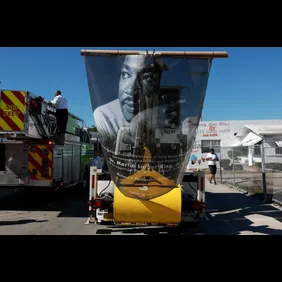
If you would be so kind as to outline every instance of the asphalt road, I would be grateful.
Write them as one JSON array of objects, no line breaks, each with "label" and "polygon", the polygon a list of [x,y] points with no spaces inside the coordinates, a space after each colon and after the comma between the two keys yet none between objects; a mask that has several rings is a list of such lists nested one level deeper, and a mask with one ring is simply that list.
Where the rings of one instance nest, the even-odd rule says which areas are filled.
[{"label": "asphalt road", "polygon": [[207,182],[206,187],[206,200],[208,205],[207,218],[201,221],[200,225],[196,228],[154,227],[136,226],[138,227],[113,226],[93,225],[95,224],[84,225],[88,217],[88,208],[87,204],[88,196],[88,191],[75,189],[50,197],[46,196],[32,199],[24,197],[22,193],[17,193],[11,198],[0,201],[0,235],[100,235],[151,235],[162,234],[177,235],[181,234],[186,235],[268,235],[282,235],[282,211],[272,205],[266,204],[243,194],[234,189],[221,185],[211,185]]}]

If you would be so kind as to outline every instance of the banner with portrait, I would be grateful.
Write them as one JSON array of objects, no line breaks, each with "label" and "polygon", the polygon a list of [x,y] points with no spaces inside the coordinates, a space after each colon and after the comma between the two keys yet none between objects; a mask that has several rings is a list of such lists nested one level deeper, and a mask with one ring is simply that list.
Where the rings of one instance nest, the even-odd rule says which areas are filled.
[{"label": "banner with portrait", "polygon": [[117,56],[100,54],[93,56],[85,56],[86,70],[94,118],[106,162],[112,178],[120,191],[126,196],[141,199],[151,199],[163,195],[179,185],[187,166],[201,116],[211,65],[213,59],[198,59],[174,57],[167,57],[148,55],[121,55]]}]

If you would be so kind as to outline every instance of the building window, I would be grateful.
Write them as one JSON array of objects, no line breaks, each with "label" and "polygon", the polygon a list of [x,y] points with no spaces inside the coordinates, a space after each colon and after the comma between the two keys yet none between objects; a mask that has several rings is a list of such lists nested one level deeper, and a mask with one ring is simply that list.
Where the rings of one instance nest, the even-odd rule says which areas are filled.
[{"label": "building window", "polygon": [[220,144],[221,140],[202,140],[201,143],[201,149],[202,153],[209,153],[211,149],[214,149],[215,153],[220,153]]},{"label": "building window", "polygon": [[260,145],[255,145],[254,148],[254,155],[258,155],[256,156],[261,155]]},{"label": "building window", "polygon": [[278,155],[282,155],[282,147],[276,147],[275,150],[275,154]]}]

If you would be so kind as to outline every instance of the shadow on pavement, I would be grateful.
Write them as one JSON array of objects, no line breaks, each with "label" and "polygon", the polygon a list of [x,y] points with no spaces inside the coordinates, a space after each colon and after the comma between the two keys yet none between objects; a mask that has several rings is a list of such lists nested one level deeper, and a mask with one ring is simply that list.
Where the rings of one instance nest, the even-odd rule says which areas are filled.
[{"label": "shadow on pavement", "polygon": [[106,225],[108,226],[104,229],[98,229],[96,233],[98,235],[118,235],[118,233],[122,234],[126,234],[155,235],[193,235],[199,232],[198,228],[192,227],[188,225],[182,227],[178,226],[177,227],[169,226],[143,226],[145,225],[137,226],[127,225],[123,226],[117,225],[118,226],[112,225]]},{"label": "shadow on pavement", "polygon": [[0,221],[0,226],[6,226],[15,225],[19,225],[31,223],[38,222],[38,223],[42,222],[46,222],[49,220],[19,220],[15,221]]},{"label": "shadow on pavement", "polygon": [[80,217],[87,218],[89,213],[87,204],[88,200],[88,189],[83,189],[79,187],[74,187],[59,191],[40,191],[32,193],[27,194],[23,192],[18,193],[13,196],[8,197],[0,200],[0,211],[6,210],[21,211],[55,211],[59,212],[58,217]]},{"label": "shadow on pavement", "polygon": [[211,213],[211,220],[217,223],[222,234],[229,235],[238,235],[244,232],[243,234],[248,232],[259,233],[267,235],[282,235],[282,211],[274,207],[269,204],[240,193],[216,193],[206,192],[207,204],[209,213]]},{"label": "shadow on pavement", "polygon": [[134,235],[132,234],[148,235],[152,236],[153,235],[159,235],[163,236],[165,235],[169,236],[174,235],[194,235],[195,232],[192,231],[195,229],[185,229],[178,227],[168,227],[170,228],[164,227],[132,227],[124,228],[124,225],[123,227],[119,227],[119,229],[110,228],[106,229],[98,229],[96,233],[98,235],[117,235],[117,233],[127,234],[130,235],[128,234]]}]

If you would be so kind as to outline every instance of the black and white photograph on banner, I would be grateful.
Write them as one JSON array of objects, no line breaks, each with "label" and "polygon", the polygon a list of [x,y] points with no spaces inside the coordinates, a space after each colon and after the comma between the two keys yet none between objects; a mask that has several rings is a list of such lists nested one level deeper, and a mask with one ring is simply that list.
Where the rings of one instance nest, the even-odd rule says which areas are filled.
[{"label": "black and white photograph on banner", "polygon": [[113,180],[117,178],[125,179],[148,167],[157,173],[153,180],[156,185],[175,187],[185,171],[189,160],[186,156],[191,152],[201,114],[203,101],[205,97],[211,63],[211,59],[189,59],[174,57],[166,57],[147,55],[134,55],[106,56],[85,56],[86,70],[94,118],[106,161]]}]

